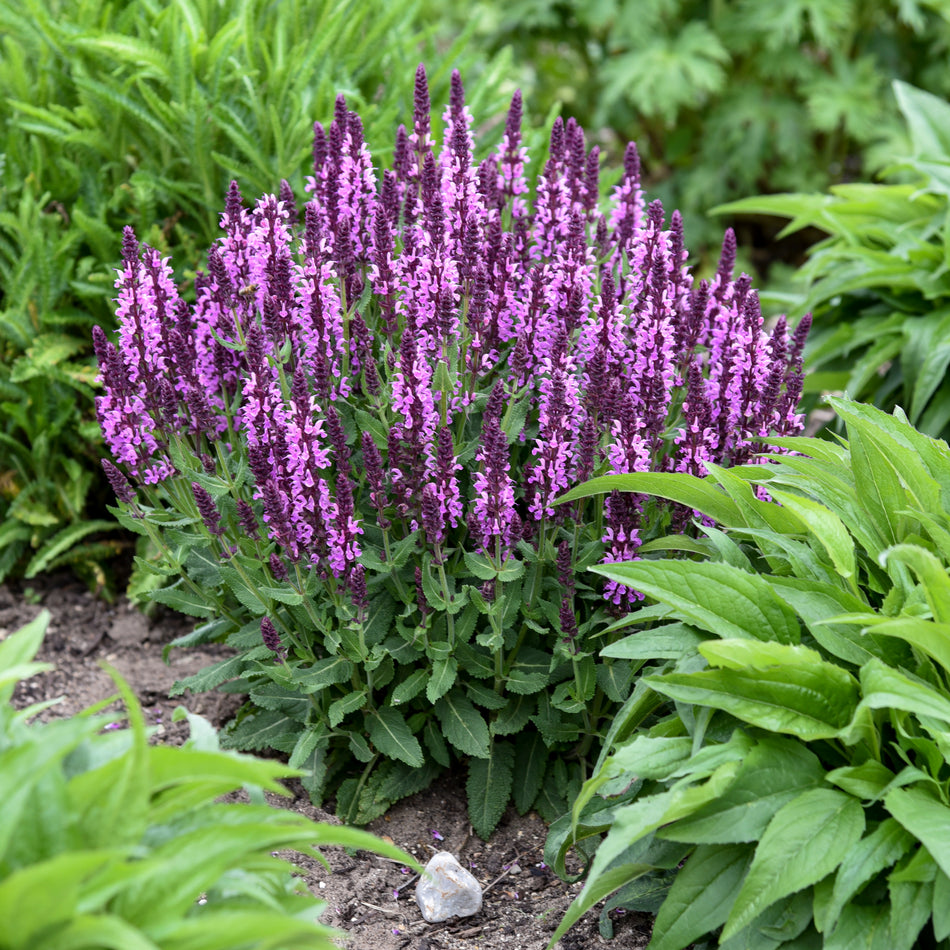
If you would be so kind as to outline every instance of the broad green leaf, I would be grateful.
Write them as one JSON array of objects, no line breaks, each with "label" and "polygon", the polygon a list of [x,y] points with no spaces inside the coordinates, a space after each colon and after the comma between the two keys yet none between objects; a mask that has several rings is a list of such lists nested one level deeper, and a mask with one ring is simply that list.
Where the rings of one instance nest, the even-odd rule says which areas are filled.
[{"label": "broad green leaf", "polygon": [[880,762],[870,759],[858,765],[842,767],[828,772],[826,776],[827,781],[859,799],[875,800],[886,789],[895,778],[894,773]]},{"label": "broad green leaf", "polygon": [[839,619],[848,622],[868,624],[864,631],[877,635],[894,637],[904,641],[932,658],[946,670],[950,672],[950,623],[937,623],[917,617],[904,615],[892,618],[879,614],[860,614],[855,616],[846,615]]},{"label": "broad green leaf", "polygon": [[725,940],[741,930],[766,908],[781,899],[819,881],[836,868],[847,853],[861,838],[865,825],[863,810],[856,800],[836,790],[818,788],[804,792],[782,807],[773,818],[759,842],[750,868],[724,928],[721,939]]},{"label": "broad green leaf", "polygon": [[713,931],[725,923],[751,862],[753,850],[749,845],[700,845],[675,877],[674,883],[655,920],[649,950],[681,950],[700,937]]},{"label": "broad green leaf", "polygon": [[898,542],[900,534],[899,519],[895,512],[906,507],[906,492],[889,460],[875,443],[852,425],[849,431],[853,476],[859,502],[866,513],[868,527],[881,541],[868,551],[877,558],[885,548]]},{"label": "broad green leaf", "polygon": [[423,767],[424,759],[419,742],[410,730],[403,715],[393,707],[383,706],[366,717],[367,730],[371,739],[379,751],[388,756],[404,762],[413,767]]},{"label": "broad green leaf", "polygon": [[488,758],[473,757],[470,761],[466,787],[469,806],[468,810],[473,830],[486,841],[496,827],[508,804],[512,788],[515,747],[507,742],[494,740]]},{"label": "broad green leaf", "polygon": [[585,886],[568,909],[550,940],[547,948],[552,948],[585,913],[606,897],[626,884],[653,870],[653,866],[645,863],[617,865],[595,879],[590,878]]},{"label": "broad green leaf", "polygon": [[659,830],[659,837],[678,841],[715,844],[754,842],[758,840],[777,811],[801,792],[817,787],[823,782],[825,771],[818,758],[802,743],[774,736],[765,736],[759,740],[743,760],[734,781],[722,794],[687,817]]},{"label": "broad green leaf", "polygon": [[674,772],[678,766],[690,758],[692,752],[693,740],[689,737],[652,737],[641,733],[607,759],[601,774],[612,776],[628,773],[639,778],[664,779]]},{"label": "broad green leaf", "polygon": [[908,564],[919,578],[935,621],[945,624],[950,623],[950,579],[943,564],[932,554],[924,548],[910,544],[900,544],[881,552],[880,559],[882,566],[894,560]]},{"label": "broad green leaf", "polygon": [[704,642],[698,647],[699,653],[706,658],[710,666],[735,670],[752,669],[765,669],[776,666],[805,667],[823,666],[830,675],[850,677],[838,667],[823,661],[820,654],[813,650],[804,646],[744,639],[723,639]]},{"label": "broad green leaf", "polygon": [[624,491],[655,495],[703,512],[721,524],[738,525],[743,523],[738,507],[721,489],[708,480],[681,473],[661,473],[643,472],[629,474],[601,476],[584,483],[556,499],[558,504],[613,491]]},{"label": "broad green leaf", "polygon": [[950,873],[950,807],[931,794],[929,789],[919,786],[908,788],[894,789],[885,795],[884,804],[891,815],[926,847],[945,875]]},{"label": "broad green leaf", "polygon": [[681,622],[673,622],[637,632],[604,648],[599,654],[603,657],[650,660],[655,659],[676,659],[705,641],[708,636]]},{"label": "broad green leaf", "polygon": [[652,689],[678,701],[721,709],[748,723],[768,730],[795,735],[806,741],[836,737],[850,722],[857,706],[857,686],[845,672],[837,669],[831,675],[826,665],[814,669],[784,666],[752,671],[714,670],[688,674],[673,673],[645,678]]},{"label": "broad green leaf", "polygon": [[809,498],[772,488],[770,495],[786,509],[794,513],[802,523],[818,540],[828,553],[837,572],[844,578],[850,578],[854,575],[856,567],[854,545],[852,537],[839,517],[825,506]]},{"label": "broad green leaf", "polygon": [[489,754],[490,735],[485,720],[466,696],[456,687],[436,703],[435,710],[441,724],[445,738],[460,751],[465,754],[481,758],[487,758]]},{"label": "broad green leaf", "polygon": [[935,880],[934,887],[932,921],[935,937],[938,942],[945,940],[950,934],[950,878],[939,868]]},{"label": "broad green leaf", "polygon": [[832,895],[829,902],[815,915],[816,925],[821,932],[830,932],[837,924],[842,911],[856,894],[880,872],[890,866],[911,849],[914,844],[914,838],[892,818],[887,818],[870,834],[863,838],[842,857],[841,864],[835,877]]},{"label": "broad green leaf", "polygon": [[367,692],[365,688],[357,690],[352,690],[330,704],[327,710],[327,720],[331,727],[336,727],[351,713],[363,708],[367,701]]},{"label": "broad green leaf", "polygon": [[77,914],[64,927],[56,929],[52,934],[37,939],[30,943],[31,950],[87,950],[92,947],[102,950],[160,950],[159,946],[146,936],[136,927],[117,916],[101,913]]},{"label": "broad green leaf", "polygon": [[911,141],[916,154],[933,157],[950,155],[950,106],[943,100],[934,95],[900,80],[896,80],[891,84],[900,109],[907,123],[911,136]]},{"label": "broad green leaf", "polygon": [[[0,914],[4,923],[4,942],[13,947],[29,947],[46,927],[67,922],[76,912],[83,882],[107,865],[124,861],[125,855],[118,849],[68,851],[46,860],[12,871],[0,883]],[[28,913],[23,912],[23,907],[29,907]]]},{"label": "broad green leaf", "polygon": [[871,660],[860,671],[863,697],[860,706],[875,709],[899,709],[921,716],[932,716],[950,724],[950,700],[927,685],[914,680],[876,660]]},{"label": "broad green leaf", "polygon": [[672,607],[675,615],[686,622],[721,637],[749,637],[760,640],[774,639],[786,643],[798,643],[801,632],[794,611],[778,597],[764,578],[721,563],[703,562],[642,561],[600,565],[591,570],[638,590]]},{"label": "broad green leaf", "polygon": [[851,903],[845,907],[834,931],[824,939],[823,946],[824,950],[893,950],[890,916],[890,906],[886,901],[870,906]]},{"label": "broad green leaf", "polygon": [[308,667],[299,667],[294,670],[294,685],[301,689],[306,693],[318,692],[329,686],[350,681],[353,671],[353,664],[343,656],[334,656],[318,660]]},{"label": "broad green leaf", "polygon": [[453,686],[456,680],[458,672],[458,663],[454,656],[436,659],[433,663],[431,676],[426,687],[426,695],[429,702],[433,704]]}]

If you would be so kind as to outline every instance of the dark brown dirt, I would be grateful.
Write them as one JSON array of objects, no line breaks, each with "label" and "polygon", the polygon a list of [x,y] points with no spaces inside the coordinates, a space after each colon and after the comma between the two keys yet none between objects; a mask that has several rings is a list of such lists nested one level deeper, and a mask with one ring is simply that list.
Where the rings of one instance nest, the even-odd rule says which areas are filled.
[{"label": "dark brown dirt", "polygon": [[[436,924],[425,923],[414,900],[414,877],[403,867],[364,851],[352,856],[340,849],[325,850],[334,873],[328,874],[318,862],[294,855],[310,888],[328,904],[323,920],[345,932],[342,947],[358,950],[542,950],[581,886],[562,883],[542,862],[546,826],[535,812],[522,816],[510,807],[490,841],[484,843],[471,830],[460,776],[447,775],[424,792],[398,803],[368,828],[415,855],[424,864],[436,850],[451,850],[485,887],[483,910],[473,917]],[[186,722],[172,722],[172,713],[179,704],[222,727],[241,701],[237,696],[214,693],[167,698],[172,683],[227,655],[225,646],[172,651],[167,666],[162,659],[162,646],[191,627],[188,619],[169,612],[150,620],[124,599],[112,606],[90,595],[82,585],[65,575],[33,582],[0,585],[0,640],[34,618],[43,606],[53,615],[39,660],[54,664],[56,669],[19,685],[13,701],[19,706],[60,696],[62,701],[42,716],[68,716],[116,693],[102,663],[115,667],[138,695],[160,742],[180,743],[188,736]],[[602,946],[623,950],[639,950],[649,943],[651,917],[636,913],[616,917],[614,940],[606,943],[598,932],[596,910],[586,915],[558,945],[559,950],[582,950]],[[291,788],[295,797],[272,801],[321,821],[337,821],[329,812],[314,808],[301,788]]]}]

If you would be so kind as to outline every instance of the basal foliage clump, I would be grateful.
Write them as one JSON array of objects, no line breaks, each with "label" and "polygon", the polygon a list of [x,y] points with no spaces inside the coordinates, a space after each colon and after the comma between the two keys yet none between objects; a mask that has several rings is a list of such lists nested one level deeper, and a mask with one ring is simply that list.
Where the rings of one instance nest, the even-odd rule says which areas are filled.
[{"label": "basal foliage clump", "polygon": [[[16,683],[51,667],[34,661],[49,619],[47,612],[0,643],[0,873],[0,949],[5,950],[61,950],[93,947],[121,950],[333,950],[338,933],[317,920],[324,907],[293,875],[293,864],[273,856],[276,850],[293,849],[320,858],[315,846],[361,847],[412,864],[408,854],[356,829],[316,824],[302,815],[264,805],[263,790],[287,795],[279,781],[297,773],[281,764],[220,751],[210,723],[189,714],[193,735],[183,748],[149,744],[141,707],[124,682],[114,677],[128,713],[129,729],[106,731],[116,715],[100,711],[112,700],[71,718],[39,722],[30,721],[49,704],[18,710],[9,703]],[[219,797],[243,787],[249,790],[256,804],[217,803]]]},{"label": "basal foliage clump", "polygon": [[650,492],[686,504],[716,519],[703,542],[669,541],[700,559],[606,565],[594,570],[644,591],[655,603],[626,618],[642,629],[603,650],[604,656],[629,658],[641,669],[638,685],[613,725],[595,774],[548,840],[548,860],[563,873],[565,855],[575,843],[586,851],[606,832],[589,868],[587,883],[555,937],[593,904],[616,891],[606,907],[637,907],[657,914],[650,950],[679,950],[693,944],[757,950],[882,948],[908,950],[950,947],[950,646],[950,452],[946,443],[923,436],[902,416],[844,400],[832,401],[848,432],[838,443],[800,437],[776,440],[790,453],[771,465],[728,469],[712,466],[707,480],[675,474],[617,476],[573,490],[566,501],[611,488]]},{"label": "basal foliage clump", "polygon": [[226,739],[241,748],[277,748],[310,773],[305,782],[316,800],[333,790],[341,814],[366,822],[396,798],[422,788],[458,757],[468,757],[470,813],[478,833],[488,834],[510,801],[555,817],[567,804],[612,717],[633,686],[630,661],[596,659],[605,618],[640,596],[621,582],[594,589],[577,572],[593,563],[631,558],[662,526],[687,527],[690,510],[615,493],[603,504],[560,505],[554,500],[573,483],[603,472],[702,471],[706,462],[748,462],[757,437],[797,432],[806,320],[791,334],[782,319],[767,333],[749,277],[732,277],[736,243],[729,234],[715,279],[696,282],[688,270],[680,217],[643,200],[636,149],[628,147],[624,176],[606,209],[599,206],[599,153],[575,122],[555,122],[548,157],[536,182],[526,179],[520,95],[514,96],[501,145],[478,165],[461,80],[454,73],[441,147],[436,149],[425,70],[418,68],[412,126],[398,128],[392,169],[376,171],[360,121],[341,96],[328,129],[316,124],[308,202],[299,209],[289,185],[246,208],[234,183],[193,306],[185,302],[162,255],[125,233],[118,286],[118,340],[94,331],[104,393],[97,404],[104,435],[117,463],[103,462],[119,497],[121,523],[150,538],[158,557],[138,564],[160,578],[154,599],[208,620],[181,644],[225,638],[239,653],[177,686],[205,690],[223,683],[250,698]]}]

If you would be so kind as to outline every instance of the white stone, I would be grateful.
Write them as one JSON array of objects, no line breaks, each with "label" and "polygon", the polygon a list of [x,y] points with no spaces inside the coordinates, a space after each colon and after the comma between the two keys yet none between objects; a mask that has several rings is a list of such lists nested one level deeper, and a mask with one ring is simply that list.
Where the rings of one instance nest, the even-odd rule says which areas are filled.
[{"label": "white stone", "polygon": [[461,866],[458,861],[451,853],[445,851],[436,853],[428,863],[416,888],[416,899],[425,920],[431,923],[440,922],[454,916],[461,917],[471,916],[479,911],[482,905],[482,889],[475,877]]}]

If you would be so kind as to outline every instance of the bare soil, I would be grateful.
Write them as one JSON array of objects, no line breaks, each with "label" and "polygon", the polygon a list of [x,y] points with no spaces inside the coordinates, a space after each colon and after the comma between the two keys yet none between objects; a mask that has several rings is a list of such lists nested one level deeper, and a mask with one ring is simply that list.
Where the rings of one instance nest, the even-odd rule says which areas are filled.
[{"label": "bare soil", "polygon": [[[547,828],[536,812],[521,816],[511,807],[487,843],[473,833],[467,818],[463,776],[449,773],[424,792],[400,802],[368,828],[425,861],[437,850],[450,850],[477,878],[485,890],[482,910],[475,916],[430,925],[424,921],[414,899],[414,878],[405,868],[364,851],[352,856],[341,849],[325,849],[332,873],[313,860],[292,855],[310,888],[328,904],[323,920],[345,933],[341,946],[355,950],[543,950],[581,885],[561,882],[542,861]],[[111,664],[130,683],[156,730],[155,742],[182,743],[187,736],[187,722],[172,722],[172,711],[181,704],[220,727],[232,716],[242,699],[230,694],[208,693],[168,699],[172,683],[229,654],[223,645],[172,651],[167,664],[162,659],[163,646],[191,628],[188,618],[169,612],[150,620],[124,599],[112,605],[96,598],[67,574],[32,582],[0,585],[0,640],[31,620],[45,607],[53,615],[39,660],[54,664],[56,669],[19,685],[13,701],[20,706],[60,696],[62,701],[43,716],[68,716],[114,694],[114,686],[101,664]],[[599,911],[593,909],[557,945],[560,950],[585,950],[601,946],[624,950],[638,950],[649,943],[652,917],[631,913],[614,918],[615,938],[604,942],[597,925]],[[314,807],[304,791],[291,783],[292,799],[273,798],[273,803],[323,821],[336,822],[331,813]]]}]

